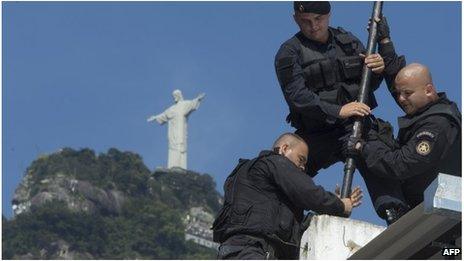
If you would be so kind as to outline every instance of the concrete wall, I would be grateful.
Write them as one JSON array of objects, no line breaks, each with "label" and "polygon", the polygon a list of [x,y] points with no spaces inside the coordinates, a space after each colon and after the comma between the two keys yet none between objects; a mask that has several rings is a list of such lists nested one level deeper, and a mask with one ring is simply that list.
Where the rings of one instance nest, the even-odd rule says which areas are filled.
[{"label": "concrete wall", "polygon": [[300,259],[346,259],[363,246],[382,232],[386,228],[362,221],[326,215],[317,215],[312,218],[310,225],[303,235],[301,240]]}]

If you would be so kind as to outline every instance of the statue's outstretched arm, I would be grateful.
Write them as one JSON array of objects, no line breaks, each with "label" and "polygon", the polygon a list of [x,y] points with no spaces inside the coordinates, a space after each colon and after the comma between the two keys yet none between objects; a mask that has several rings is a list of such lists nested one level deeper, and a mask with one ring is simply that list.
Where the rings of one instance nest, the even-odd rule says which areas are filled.
[{"label": "statue's outstretched arm", "polygon": [[168,121],[168,117],[167,117],[166,113],[160,113],[162,114],[154,115],[150,116],[147,120],[147,122],[151,122],[155,120],[160,124],[163,124],[167,122]]},{"label": "statue's outstretched arm", "polygon": [[186,113],[187,115],[191,113],[191,111],[196,110],[199,108],[201,101],[205,96],[205,93],[201,93],[201,94],[197,96],[197,97],[192,100],[188,101],[186,109]]},{"label": "statue's outstretched arm", "polygon": [[151,122],[155,120],[157,118],[155,117],[157,116],[154,115],[150,116],[148,119],[147,117],[147,122]]},{"label": "statue's outstretched arm", "polygon": [[196,97],[198,98],[194,98],[199,101],[200,101],[205,97],[205,93],[201,93],[201,94]]}]

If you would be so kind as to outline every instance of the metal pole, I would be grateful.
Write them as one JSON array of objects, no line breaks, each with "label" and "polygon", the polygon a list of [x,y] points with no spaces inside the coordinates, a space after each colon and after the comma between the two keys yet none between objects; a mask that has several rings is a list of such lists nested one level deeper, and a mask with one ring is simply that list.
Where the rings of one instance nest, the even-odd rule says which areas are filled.
[{"label": "metal pole", "polygon": [[[371,18],[367,48],[366,56],[374,53],[376,48],[377,38],[377,25],[376,18],[381,18],[382,9],[383,1],[375,1],[374,4],[372,13]],[[342,188],[341,193],[341,198],[348,198],[351,193],[352,181],[354,172],[356,167],[354,159],[350,157],[346,159],[344,170],[344,175]],[[369,88],[372,71],[365,64],[363,68],[359,92],[357,101],[365,104],[369,93]],[[353,128],[352,137],[360,138],[362,133],[362,118],[357,116]]]}]

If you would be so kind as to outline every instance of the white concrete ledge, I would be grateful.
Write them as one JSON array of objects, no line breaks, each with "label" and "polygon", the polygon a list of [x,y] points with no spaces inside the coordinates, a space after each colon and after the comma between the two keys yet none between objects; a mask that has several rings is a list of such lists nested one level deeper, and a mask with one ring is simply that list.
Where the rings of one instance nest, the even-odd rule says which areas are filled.
[{"label": "white concrete ledge", "polygon": [[461,192],[461,177],[452,176],[447,174],[439,173],[438,177],[431,183],[424,193],[424,209],[425,213],[430,214],[437,214],[442,215],[459,220],[461,220],[461,207],[462,203]]},{"label": "white concrete ledge", "polygon": [[355,252],[383,231],[385,227],[375,225],[362,221],[326,215],[315,215],[312,219],[308,228],[303,235],[301,243],[300,255],[300,259],[346,259]]}]

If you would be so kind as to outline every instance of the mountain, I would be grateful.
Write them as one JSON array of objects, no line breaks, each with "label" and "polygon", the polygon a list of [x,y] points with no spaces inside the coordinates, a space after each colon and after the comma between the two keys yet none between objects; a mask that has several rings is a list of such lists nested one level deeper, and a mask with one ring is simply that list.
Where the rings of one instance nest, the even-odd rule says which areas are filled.
[{"label": "mountain", "polygon": [[[55,153],[39,157],[27,168],[25,176],[16,190],[13,199],[14,218],[10,220],[2,217],[2,258],[7,259],[214,259],[216,255],[215,245],[207,240],[211,237],[209,227],[222,202],[222,197],[215,189],[216,185],[211,176],[181,169],[157,169],[152,172],[145,166],[141,157],[133,152],[122,152],[113,148],[104,153],[97,155],[90,149],[74,150],[70,148],[65,148]],[[202,231],[202,234],[196,234],[191,231]]]}]

